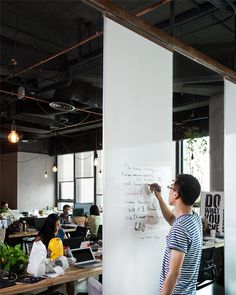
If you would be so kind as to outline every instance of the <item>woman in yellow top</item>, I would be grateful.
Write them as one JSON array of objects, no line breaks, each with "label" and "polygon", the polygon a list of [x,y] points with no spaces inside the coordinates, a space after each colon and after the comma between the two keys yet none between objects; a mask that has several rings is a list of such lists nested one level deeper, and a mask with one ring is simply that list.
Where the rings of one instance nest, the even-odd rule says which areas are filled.
[{"label": "woman in yellow top", "polygon": [[86,223],[87,225],[90,229],[91,238],[96,238],[97,236],[97,234],[98,228],[101,223],[101,221],[99,209],[97,205],[92,205],[90,208],[90,214],[88,218]]}]

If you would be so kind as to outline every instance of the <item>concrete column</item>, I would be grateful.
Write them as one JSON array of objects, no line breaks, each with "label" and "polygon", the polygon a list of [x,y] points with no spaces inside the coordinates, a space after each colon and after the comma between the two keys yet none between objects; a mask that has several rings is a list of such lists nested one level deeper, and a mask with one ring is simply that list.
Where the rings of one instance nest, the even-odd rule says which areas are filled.
[{"label": "concrete column", "polygon": [[9,207],[12,209],[17,209],[17,154],[15,151],[14,153],[2,154],[0,156],[0,202],[5,201],[9,203]]},{"label": "concrete column", "polygon": [[210,191],[224,191],[224,95],[225,94],[221,93],[214,96],[210,97],[209,104],[209,125],[210,147]]}]

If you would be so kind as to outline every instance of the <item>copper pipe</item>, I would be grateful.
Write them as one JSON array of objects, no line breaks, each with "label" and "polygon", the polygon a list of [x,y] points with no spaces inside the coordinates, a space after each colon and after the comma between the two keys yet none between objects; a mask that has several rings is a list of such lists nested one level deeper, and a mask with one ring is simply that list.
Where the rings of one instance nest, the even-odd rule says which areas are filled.
[{"label": "copper pipe", "polygon": [[163,0],[159,2],[139,12],[134,15],[138,17],[139,17],[144,15],[156,9],[157,7],[158,9],[161,5],[171,2],[171,0]]},{"label": "copper pipe", "polygon": [[54,59],[59,56],[64,54],[76,48],[97,38],[103,35],[103,32],[96,32],[95,34],[85,39],[74,45],[73,46],[63,50],[43,60],[13,75],[10,75],[4,79],[0,81],[0,83],[4,82],[10,79],[11,78],[16,77],[22,74],[43,64]]},{"label": "copper pipe", "polygon": [[[79,111],[87,113],[96,115],[101,116],[103,115],[100,113],[95,112],[87,110],[88,109],[75,108],[75,111]],[[48,104],[49,106],[49,102],[41,99],[25,95],[24,98],[25,98],[39,102]],[[13,96],[18,96],[18,94],[16,93],[3,90],[0,89],[0,92],[6,94]]]}]

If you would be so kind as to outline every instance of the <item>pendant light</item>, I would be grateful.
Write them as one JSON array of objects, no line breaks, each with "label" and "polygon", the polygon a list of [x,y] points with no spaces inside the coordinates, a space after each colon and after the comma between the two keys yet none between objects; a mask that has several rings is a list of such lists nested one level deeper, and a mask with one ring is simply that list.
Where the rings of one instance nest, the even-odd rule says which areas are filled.
[{"label": "pendant light", "polygon": [[99,178],[102,178],[102,172],[100,168],[99,175],[98,174]]},{"label": "pendant light", "polygon": [[8,140],[10,143],[14,143],[13,144],[18,142],[20,138],[19,134],[16,132],[15,122],[13,120],[11,131],[8,135]]},{"label": "pendant light", "polygon": [[46,179],[48,177],[47,168],[47,155],[45,151],[45,154],[46,166],[46,170],[44,176]]},{"label": "pendant light", "polygon": [[98,164],[98,158],[97,149],[94,154],[94,166],[97,166]]},{"label": "pendant light", "polygon": [[52,171],[56,173],[58,170],[57,165],[56,167],[56,163],[54,163],[52,170]]}]

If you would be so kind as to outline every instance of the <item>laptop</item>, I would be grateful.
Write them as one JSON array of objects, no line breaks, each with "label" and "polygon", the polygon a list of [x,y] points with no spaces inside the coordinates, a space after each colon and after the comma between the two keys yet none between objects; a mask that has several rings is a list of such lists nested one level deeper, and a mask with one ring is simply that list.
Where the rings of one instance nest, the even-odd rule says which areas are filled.
[{"label": "laptop", "polygon": [[34,221],[35,223],[34,227],[38,230],[40,230],[43,226],[47,218],[45,217],[39,217],[34,219],[36,220]]},{"label": "laptop", "polygon": [[75,249],[79,248],[81,244],[84,240],[84,238],[82,237],[71,237],[73,238],[63,239],[63,245],[69,247],[71,249]]},{"label": "laptop", "polygon": [[98,266],[102,265],[102,262],[96,260],[96,259],[92,251],[91,247],[87,247],[89,248],[82,248],[72,249],[71,252],[76,261],[75,265],[85,268],[97,267]]}]

